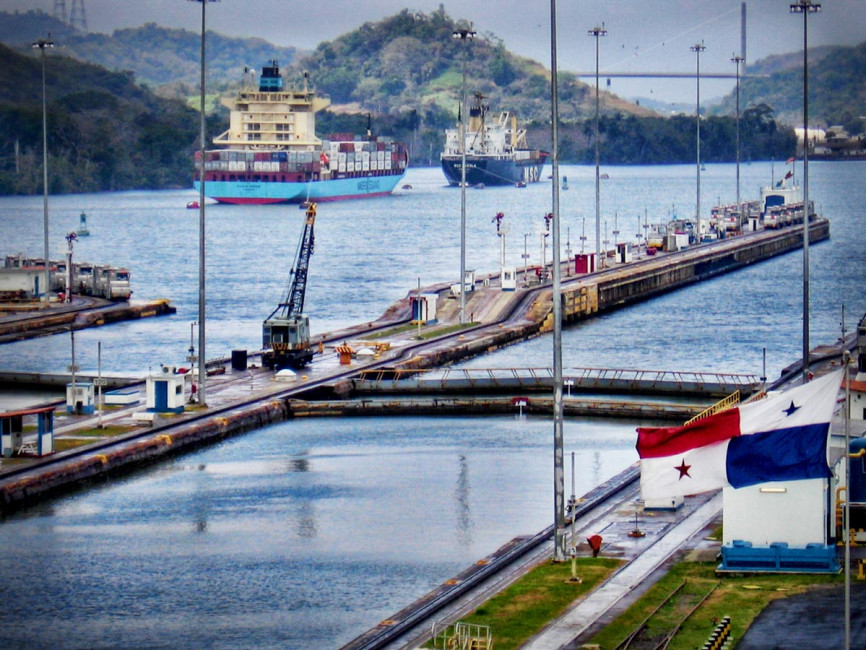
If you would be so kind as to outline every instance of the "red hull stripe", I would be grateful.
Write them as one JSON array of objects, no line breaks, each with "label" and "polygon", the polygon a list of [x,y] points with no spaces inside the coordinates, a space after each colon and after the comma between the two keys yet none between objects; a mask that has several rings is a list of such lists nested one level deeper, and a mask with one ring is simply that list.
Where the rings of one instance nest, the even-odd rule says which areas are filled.
[{"label": "red hull stripe", "polygon": [[740,408],[732,408],[681,427],[647,428],[638,428],[637,450],[641,458],[665,457],[683,453],[691,449],[723,441],[740,435]]}]

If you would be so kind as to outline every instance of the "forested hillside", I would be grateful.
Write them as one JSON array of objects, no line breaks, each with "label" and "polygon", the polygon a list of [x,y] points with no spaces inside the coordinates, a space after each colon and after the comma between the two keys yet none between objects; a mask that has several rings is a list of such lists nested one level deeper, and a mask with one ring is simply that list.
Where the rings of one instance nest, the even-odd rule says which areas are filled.
[{"label": "forested hillside", "polygon": [[[32,42],[49,34],[57,52],[74,59],[96,64],[111,70],[134,72],[136,79],[162,95],[184,97],[199,93],[201,33],[164,27],[151,23],[135,28],[116,30],[110,34],[82,32],[42,12],[31,11],[23,13],[0,13],[0,42],[20,51],[29,50]],[[259,66],[274,58],[288,66],[298,53],[294,47],[280,47],[259,38],[233,38],[207,31],[207,82],[209,88],[226,91],[226,87],[240,83],[244,66]]]},{"label": "forested hillside", "polygon": [[[809,50],[809,105],[810,125],[821,127],[841,125],[852,134],[866,133],[866,42],[853,47],[822,47]],[[773,108],[778,120],[791,125],[802,125],[803,107],[803,52],[772,57],[748,67],[748,72],[765,77],[743,79],[741,86],[741,107],[765,104]],[[735,113],[736,97],[732,94],[727,96],[716,112]]]},{"label": "forested hillside", "polygon": [[[187,187],[191,184],[193,150],[197,147],[198,113],[188,106],[197,106],[200,34],[150,24],[105,35],[81,33],[41,12],[0,14],[0,40],[17,48],[0,47],[0,194],[41,192],[41,69],[38,55],[29,44],[50,32],[57,46],[46,57],[51,192],[66,192],[142,188]],[[366,23],[302,56],[293,48],[281,48],[257,39],[235,39],[208,33],[209,139],[227,128],[227,113],[216,100],[235,94],[244,64],[257,68],[276,58],[290,83],[298,82],[305,71],[319,92],[330,96],[333,108],[318,115],[318,135],[340,132],[365,133],[369,115],[375,133],[391,136],[408,144],[413,164],[437,165],[446,129],[456,125],[464,64],[467,94],[482,93],[493,111],[515,112],[528,127],[530,144],[550,150],[550,73],[543,64],[511,54],[496,35],[482,32],[466,43],[452,35],[466,24],[439,10],[429,15],[405,10],[376,23]],[[798,124],[802,107],[802,62],[795,53],[752,64],[748,71],[767,76],[743,79],[741,90],[741,156],[743,160],[782,159],[794,154],[793,124]],[[602,91],[601,100],[601,158],[605,164],[642,164],[692,162],[695,156],[694,116],[663,117]],[[810,123],[820,126],[841,124],[851,133],[864,132],[866,43],[856,47],[815,49],[810,68]],[[561,162],[592,162],[594,91],[567,71],[560,71]],[[735,129],[733,93],[720,107],[708,110],[702,125],[702,156],[707,162],[735,160]]]},{"label": "forested hillside", "polygon": [[[50,193],[61,193],[132,189],[150,189],[191,186],[191,159],[198,136],[198,113],[177,101],[160,98],[135,83],[132,73],[111,71],[62,56],[51,50],[46,50],[46,82]],[[42,116],[41,63],[38,57],[19,53],[0,45],[0,151],[0,194],[34,194],[42,191]]]}]

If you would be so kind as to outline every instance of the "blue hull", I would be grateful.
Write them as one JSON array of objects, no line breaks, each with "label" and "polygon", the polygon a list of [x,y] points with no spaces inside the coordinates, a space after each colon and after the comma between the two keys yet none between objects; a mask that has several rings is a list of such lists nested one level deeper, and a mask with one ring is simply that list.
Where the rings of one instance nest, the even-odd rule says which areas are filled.
[{"label": "blue hull", "polygon": [[[222,203],[243,204],[300,203],[308,200],[320,202],[378,197],[390,195],[405,174],[385,175],[307,182],[207,181],[205,185],[205,193],[207,197]],[[199,182],[194,180],[194,188],[199,191]]]}]

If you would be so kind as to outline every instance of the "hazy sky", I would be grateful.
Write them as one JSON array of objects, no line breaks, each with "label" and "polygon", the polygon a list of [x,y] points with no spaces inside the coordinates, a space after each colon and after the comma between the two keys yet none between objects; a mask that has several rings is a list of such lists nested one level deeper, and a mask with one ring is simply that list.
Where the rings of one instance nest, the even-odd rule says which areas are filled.
[{"label": "hazy sky", "polygon": [[[595,39],[586,34],[591,27],[604,22],[609,34],[600,40],[600,70],[614,72],[695,72],[696,56],[689,48],[702,40],[707,49],[701,54],[701,72],[735,73],[731,58],[740,48],[740,0],[561,0],[557,1],[558,59],[560,69],[587,73],[595,70]],[[439,0],[324,0],[320,2],[293,0],[221,0],[207,6],[207,28],[227,35],[260,37],[277,44],[312,50],[319,42],[333,39],[368,21],[378,21],[405,8],[430,14],[440,6]],[[494,33],[514,52],[550,66],[550,0],[453,0],[441,3],[452,18],[471,20],[479,33]],[[201,4],[187,0],[84,0],[89,31],[110,32],[117,28],[138,26],[150,22],[199,32]],[[803,51],[803,16],[789,14],[790,0],[752,0],[747,3],[747,59],[753,62],[774,53]],[[822,0],[822,12],[809,15],[809,46],[829,44],[854,45],[866,40],[866,0]],[[610,90],[624,97],[646,96],[665,101],[694,101],[695,80],[634,80],[612,78]],[[52,14],[57,0],[0,0],[0,11],[39,9]],[[733,87],[734,81],[701,81],[701,99],[721,96]],[[64,0],[68,12],[75,0]]]}]

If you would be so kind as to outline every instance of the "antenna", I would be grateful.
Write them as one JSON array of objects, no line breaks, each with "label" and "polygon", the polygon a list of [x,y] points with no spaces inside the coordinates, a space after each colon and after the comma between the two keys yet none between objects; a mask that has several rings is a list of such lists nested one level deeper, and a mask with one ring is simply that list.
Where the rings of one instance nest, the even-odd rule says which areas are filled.
[{"label": "antenna", "polygon": [[58,19],[65,23],[69,21],[68,20],[65,0],[54,0],[54,7],[53,16]]},{"label": "antenna", "polygon": [[72,0],[71,8],[69,18],[69,24],[77,28],[82,31],[87,31],[87,25],[86,14],[84,4],[84,0]]}]

